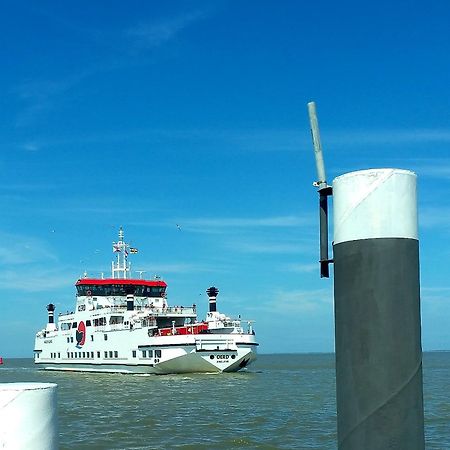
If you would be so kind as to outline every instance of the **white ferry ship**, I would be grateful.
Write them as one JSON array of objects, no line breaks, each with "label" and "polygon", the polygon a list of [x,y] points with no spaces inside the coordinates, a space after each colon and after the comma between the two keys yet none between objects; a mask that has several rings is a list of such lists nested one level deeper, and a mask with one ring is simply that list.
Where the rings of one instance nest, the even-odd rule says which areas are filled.
[{"label": "white ferry ship", "polygon": [[186,306],[169,306],[166,297],[167,284],[158,277],[152,280],[131,278],[131,266],[128,256],[139,251],[125,243],[123,229],[119,228],[119,241],[112,244],[117,260],[112,262],[111,278],[89,278],[86,274],[76,282],[76,303],[74,312],[59,313],[57,324],[54,319],[55,304],[48,304],[48,322],[45,328],[37,332],[35,342],[35,363],[44,369],[54,370],[161,374],[203,372],[234,372],[246,367],[256,359],[257,344],[251,321],[246,321],[245,331],[241,319],[233,319],[216,310],[217,287],[208,288],[209,310],[204,321],[197,321],[196,305]]}]

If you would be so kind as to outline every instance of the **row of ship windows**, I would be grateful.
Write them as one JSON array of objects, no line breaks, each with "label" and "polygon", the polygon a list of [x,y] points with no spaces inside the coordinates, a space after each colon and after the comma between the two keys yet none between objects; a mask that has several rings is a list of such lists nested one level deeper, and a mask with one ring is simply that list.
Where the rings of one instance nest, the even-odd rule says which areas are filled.
[{"label": "row of ship windows", "polygon": [[[109,324],[111,325],[118,324],[122,324],[127,325],[130,323],[127,321],[124,322],[124,316],[111,316],[109,320]],[[77,322],[70,323],[66,322],[62,322],[60,325],[61,330],[65,331],[71,329],[77,329]],[[106,317],[101,317],[93,320],[95,326],[103,326],[107,325],[107,321]],[[87,327],[92,326],[92,323],[90,319],[87,319],[85,325]]]},{"label": "row of ship windows", "polygon": [[[127,286],[118,284],[116,285],[80,285],[76,286],[77,290],[79,296],[123,296],[127,295],[130,286]],[[165,291],[165,287],[161,286],[134,286],[134,296],[148,296],[159,297],[163,295]]]},{"label": "row of ship windows", "polygon": [[[67,337],[67,343],[72,343],[74,342],[74,338],[72,337]],[[108,335],[106,334],[104,334],[104,339],[105,341],[108,340]],[[92,335],[90,335],[91,341],[94,341],[94,336]]]},{"label": "row of ship windows", "polygon": [[[89,359],[94,359],[94,352],[92,351],[90,352],[67,352],[67,358],[72,359],[82,359],[80,358]],[[162,351],[159,349],[155,350],[141,350],[141,358],[161,358]],[[104,351],[104,359],[113,358],[118,358],[118,351]],[[56,359],[61,357],[59,352],[51,352],[51,359]],[[137,351],[133,349],[132,353],[132,357],[135,358],[137,357]],[[97,350],[97,358],[101,358],[101,352]]]},{"label": "row of ship windows", "polygon": [[[153,357],[157,358],[161,358],[161,350],[142,350],[142,357],[145,358],[153,358]],[[135,353],[137,352],[135,351],[133,351],[133,357],[136,357]]]}]

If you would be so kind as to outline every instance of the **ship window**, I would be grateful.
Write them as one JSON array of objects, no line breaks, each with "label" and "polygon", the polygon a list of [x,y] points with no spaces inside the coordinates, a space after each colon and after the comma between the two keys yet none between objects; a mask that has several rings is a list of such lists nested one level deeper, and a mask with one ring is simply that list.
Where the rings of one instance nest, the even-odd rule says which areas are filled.
[{"label": "ship window", "polygon": [[70,338],[68,336],[67,338],[67,343],[71,342],[70,341]]},{"label": "ship window", "polygon": [[108,335],[106,334],[104,334],[104,340],[106,341],[108,339]]},{"label": "ship window", "polygon": [[114,351],[114,357],[117,358],[118,358],[118,351]]},{"label": "ship window", "polygon": [[111,316],[109,322],[110,326],[112,324],[122,324],[124,319],[124,317],[122,316]]},{"label": "ship window", "polygon": [[134,350],[133,349],[132,354],[133,358],[137,357],[136,356],[136,351]]},{"label": "ship window", "polygon": [[106,350],[104,353],[104,358],[107,358],[108,357],[108,353]]},{"label": "ship window", "polygon": [[73,343],[73,337],[71,337],[70,340],[71,343]]},{"label": "ship window", "polygon": [[85,357],[85,352],[82,352],[82,357],[85,358],[86,356]]},{"label": "ship window", "polygon": [[152,358],[153,356],[153,350],[149,350],[149,358]]},{"label": "ship window", "polygon": [[94,341],[94,337],[95,336],[91,335],[91,341]]},{"label": "ship window", "polygon": [[111,351],[109,351],[109,357],[112,358],[113,356],[113,352]]},{"label": "ship window", "polygon": [[155,350],[155,357],[157,358],[161,358],[161,350]]},{"label": "ship window", "polygon": [[146,358],[147,352],[148,351],[144,350],[142,351],[142,355],[145,359]]},{"label": "ship window", "polygon": [[77,322],[73,322],[72,324],[72,328],[77,328]]},{"label": "ship window", "polygon": [[91,326],[91,320],[86,320],[86,326]]},{"label": "ship window", "polygon": [[97,351],[97,357],[100,358],[100,351]]},{"label": "ship window", "polygon": [[58,358],[60,358],[60,352],[58,352]]},{"label": "ship window", "polygon": [[106,318],[104,317],[102,317],[98,319],[94,319],[94,326],[101,326],[106,325]]},{"label": "ship window", "polygon": [[61,330],[64,331],[69,330],[70,328],[70,324],[66,322],[62,322],[60,325]]},{"label": "ship window", "polygon": [[92,350],[91,354],[91,358],[94,358],[94,353]]}]

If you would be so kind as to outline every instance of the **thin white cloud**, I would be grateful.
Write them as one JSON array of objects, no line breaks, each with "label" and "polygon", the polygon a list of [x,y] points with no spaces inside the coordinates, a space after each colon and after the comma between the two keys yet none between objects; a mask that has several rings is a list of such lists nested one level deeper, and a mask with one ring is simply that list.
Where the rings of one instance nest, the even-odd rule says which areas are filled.
[{"label": "thin white cloud", "polygon": [[426,206],[419,209],[419,227],[427,228],[431,228],[450,229],[450,207],[446,206],[434,207],[430,206]]},{"label": "thin white cloud", "polygon": [[427,302],[431,301],[433,302],[440,301],[438,302],[444,301],[450,305],[450,287],[421,287],[421,294],[422,300]]},{"label": "thin white cloud", "polygon": [[[15,93],[24,106],[16,118],[16,127],[23,127],[27,126],[43,114],[53,109],[56,100],[60,98],[76,86],[86,78],[97,70],[91,69],[85,69],[77,73],[63,78],[50,80],[46,79],[40,80],[31,80],[20,83],[13,89],[13,93]],[[39,144],[33,141],[32,145],[38,148]],[[26,150],[27,143],[23,146]]]},{"label": "thin white cloud", "polygon": [[[25,81],[14,87],[13,92],[24,105],[15,120],[16,127],[26,127],[44,114],[54,109],[58,100],[89,77],[99,73],[113,71],[124,67],[137,66],[147,62],[124,56],[119,49],[121,46],[117,45],[117,54],[102,61],[86,66],[74,73],[54,79],[32,80]],[[146,49],[159,46],[173,39],[185,28],[206,16],[204,12],[198,11],[185,14],[181,16],[152,23],[142,23],[125,31],[125,35],[132,39],[134,47]],[[107,33],[109,37],[106,41],[114,40],[115,36]],[[94,33],[97,37],[103,33]]]},{"label": "thin white cloud", "polygon": [[168,273],[173,274],[184,274],[204,272],[219,272],[224,270],[224,268],[216,265],[212,265],[193,263],[186,263],[182,262],[176,263],[141,262],[138,267],[133,267],[135,274],[141,271],[141,268],[150,268],[147,270],[142,269],[143,273],[143,277],[151,278],[155,276],[163,276]]},{"label": "thin white cloud", "polygon": [[3,290],[11,289],[15,292],[40,292],[49,291],[70,287],[73,281],[69,276],[63,273],[58,269],[53,270],[34,268],[33,269],[21,270],[20,272],[8,270],[0,272],[0,288]]},{"label": "thin white cloud", "polygon": [[258,242],[240,241],[235,241],[229,243],[227,247],[239,252],[244,253],[269,254],[298,254],[304,251],[304,247],[297,243],[268,242],[262,243]]},{"label": "thin white cloud", "polygon": [[376,129],[374,130],[350,130],[340,131],[332,130],[325,133],[323,138],[328,145],[341,145],[352,146],[364,144],[375,145],[390,145],[422,143],[433,143],[437,142],[446,143],[450,143],[450,130],[446,129]]},{"label": "thin white cloud", "polygon": [[302,264],[291,264],[286,266],[285,269],[286,270],[290,272],[299,273],[306,273],[319,272],[319,264],[317,261],[316,263]]},{"label": "thin white cloud", "polygon": [[[37,147],[53,147],[76,143],[112,143],[122,141],[160,144],[165,141],[195,142],[198,152],[206,148],[209,152],[212,144],[217,151],[223,150],[229,152],[292,152],[307,153],[312,152],[312,144],[308,132],[303,129],[196,129],[143,129],[107,130],[103,132],[73,136],[67,138],[36,140],[31,143]],[[443,144],[450,143],[450,130],[377,130],[363,131],[359,130],[331,131],[322,136],[325,146],[344,146],[348,148],[364,145],[379,145],[385,147],[413,144]],[[42,81],[42,92],[39,94],[39,83],[22,86],[19,90],[30,110],[49,107],[52,100],[62,93],[69,90],[90,73],[113,70],[120,65],[107,65],[90,70],[76,80],[61,81],[61,86],[57,87],[58,82],[53,86],[51,82]],[[409,160],[402,159],[402,164],[406,163],[420,174],[436,177],[449,177],[448,160],[419,159],[415,156]],[[22,143],[22,148],[30,143]]]},{"label": "thin white cloud", "polygon": [[222,228],[276,228],[297,227],[314,224],[312,215],[306,215],[302,217],[289,215],[291,216],[255,217],[257,218],[233,217],[205,218],[192,218],[180,219],[178,222],[184,226],[193,229]]},{"label": "thin white cloud", "polygon": [[56,256],[44,241],[31,237],[0,232],[0,264],[7,266],[10,265],[19,265],[32,263],[40,261],[56,261],[57,257]]},{"label": "thin white cloud", "polygon": [[34,152],[39,150],[39,145],[33,142],[28,142],[23,145],[23,149],[30,152]]},{"label": "thin white cloud", "polygon": [[412,166],[413,170],[418,174],[420,183],[420,177],[425,176],[425,177],[441,179],[442,180],[450,180],[450,159],[440,160],[435,160],[432,162],[421,163],[419,162],[416,166]]},{"label": "thin white cloud", "polygon": [[196,22],[206,17],[206,13],[203,11],[194,11],[183,14],[177,17],[164,19],[158,21],[146,22],[142,22],[133,27],[126,30],[125,35],[132,39],[135,46],[146,49],[157,47],[173,39],[186,28]]},{"label": "thin white cloud", "polygon": [[[258,312],[264,311],[268,313],[275,311],[280,315],[284,315],[288,316],[305,313],[312,314],[323,312],[328,309],[332,310],[333,306],[333,299],[332,288],[330,284],[329,288],[308,290],[279,291],[273,293],[270,297],[265,300],[260,301],[257,308]],[[256,309],[256,306],[248,309]]]}]

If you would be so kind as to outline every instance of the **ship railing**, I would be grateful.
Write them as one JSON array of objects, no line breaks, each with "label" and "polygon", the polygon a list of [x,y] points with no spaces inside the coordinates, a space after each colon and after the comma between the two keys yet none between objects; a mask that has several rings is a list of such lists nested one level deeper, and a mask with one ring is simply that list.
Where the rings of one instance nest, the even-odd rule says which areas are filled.
[{"label": "ship railing", "polygon": [[[190,307],[178,306],[165,307],[149,306],[150,305],[143,306],[135,305],[135,310],[137,310],[146,313],[161,314],[165,314],[185,316],[185,315],[192,316],[196,316],[196,306],[188,306]],[[113,312],[122,312],[126,310],[126,305],[112,305],[108,307],[96,308],[101,309],[107,308],[108,311]]]},{"label": "ship railing", "polygon": [[146,318],[142,318],[138,323],[143,327],[153,327],[157,326],[157,322],[155,318],[147,317]]},{"label": "ship railing", "polygon": [[223,321],[223,325],[224,327],[241,328],[241,321],[239,320],[229,320],[227,321]]},{"label": "ship railing", "polygon": [[196,314],[196,307],[172,306],[173,307],[154,308],[149,308],[150,311],[155,313],[156,314],[164,315],[168,314],[170,315],[191,316],[195,316]]},{"label": "ship railing", "polygon": [[58,329],[57,328],[53,330],[42,330],[37,332],[36,335],[37,337],[50,338],[57,336]]},{"label": "ship railing", "polygon": [[205,339],[200,338],[196,339],[195,338],[196,348],[197,351],[213,351],[217,350],[222,351],[226,350],[230,351],[237,350],[237,346],[234,339]]}]

